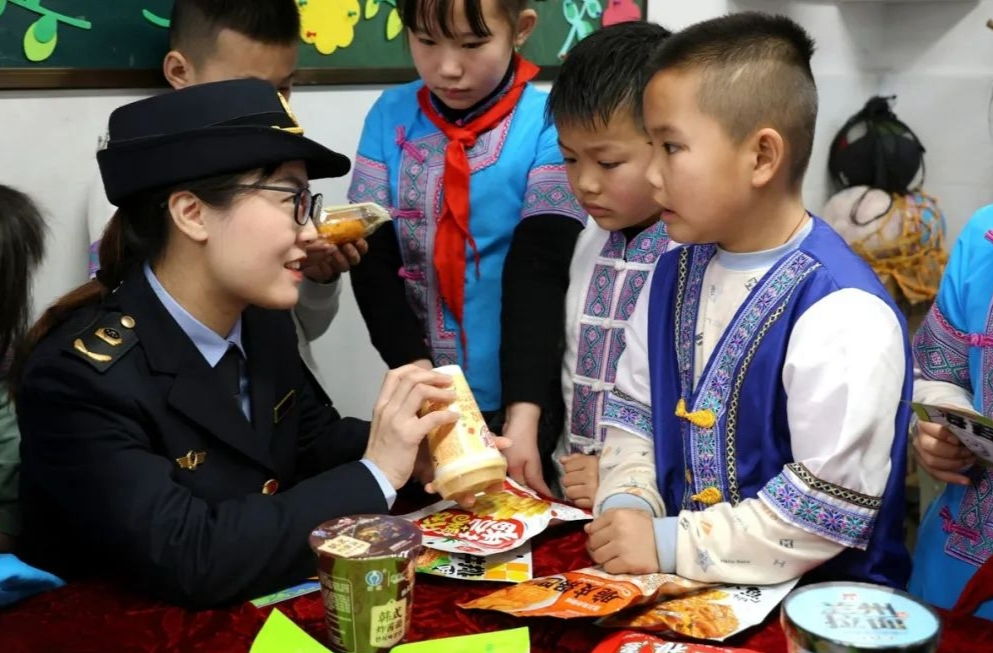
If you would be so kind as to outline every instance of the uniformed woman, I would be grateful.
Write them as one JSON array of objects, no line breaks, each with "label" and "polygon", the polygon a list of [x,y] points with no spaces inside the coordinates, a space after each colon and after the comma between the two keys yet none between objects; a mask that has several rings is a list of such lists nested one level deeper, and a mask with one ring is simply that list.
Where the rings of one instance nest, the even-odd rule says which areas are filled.
[{"label": "uniformed woman", "polygon": [[[16,394],[22,439],[23,558],[68,579],[90,574],[116,574],[145,590],[182,606],[203,607],[247,599],[280,589],[314,574],[315,562],[306,542],[310,530],[322,521],[345,514],[386,512],[412,472],[422,439],[429,430],[453,419],[447,411],[417,417],[424,400],[452,400],[447,378],[414,366],[388,373],[370,423],[341,416],[315,393],[298,355],[290,309],[296,303],[306,245],[318,236],[313,223],[322,199],[310,191],[308,180],[346,175],[349,159],[304,137],[292,113],[273,87],[259,80],[238,80],[196,86],[128,104],[111,114],[108,146],[97,155],[107,196],[119,209],[103,237],[98,278],[62,297],[30,332],[31,353],[15,368]],[[331,374],[360,376],[363,370],[330,369]]]}]

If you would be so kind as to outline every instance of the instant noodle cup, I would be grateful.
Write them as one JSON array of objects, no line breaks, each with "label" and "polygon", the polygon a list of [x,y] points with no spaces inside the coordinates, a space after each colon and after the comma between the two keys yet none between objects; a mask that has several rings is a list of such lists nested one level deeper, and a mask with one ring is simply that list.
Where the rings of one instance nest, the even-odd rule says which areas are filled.
[{"label": "instant noodle cup", "polygon": [[456,422],[440,426],[429,433],[427,439],[434,468],[433,487],[443,499],[471,496],[490,488],[499,487],[506,477],[507,461],[498,449],[460,367],[456,365],[435,368],[436,372],[452,377],[452,389],[457,397],[449,404],[426,402],[421,414],[441,410],[448,410],[458,414],[460,418]]},{"label": "instant noodle cup", "polygon": [[843,582],[829,582],[806,586],[790,594],[782,605],[781,620],[787,639],[788,653],[932,653],[937,650],[940,632],[940,621],[935,611],[906,593],[889,588],[865,583]]},{"label": "instant noodle cup", "polygon": [[421,546],[421,533],[409,522],[401,518],[381,515],[355,515],[325,522],[312,531],[308,542],[318,558],[318,571],[330,648],[338,653],[386,653],[404,638],[408,630],[412,611],[416,559]]},{"label": "instant noodle cup", "polygon": [[330,244],[339,245],[356,241],[371,236],[377,229],[391,220],[389,212],[384,208],[374,203],[369,202],[356,204],[325,208],[318,218],[316,226],[320,237]]}]

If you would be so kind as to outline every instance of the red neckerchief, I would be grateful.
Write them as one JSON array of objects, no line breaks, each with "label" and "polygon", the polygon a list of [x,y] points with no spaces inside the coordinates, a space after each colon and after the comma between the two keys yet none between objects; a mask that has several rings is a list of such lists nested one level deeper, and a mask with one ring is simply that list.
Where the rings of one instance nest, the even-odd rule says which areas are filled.
[{"label": "red neckerchief", "polygon": [[463,360],[468,361],[467,344],[463,323],[463,314],[466,256],[466,243],[472,248],[478,277],[479,270],[479,254],[469,228],[469,190],[471,171],[466,151],[475,145],[478,136],[496,127],[516,106],[527,83],[538,74],[538,67],[515,54],[514,82],[501,98],[482,114],[462,126],[449,123],[432,104],[429,89],[424,85],[419,91],[417,97],[421,110],[449,140],[445,152],[445,164],[443,176],[443,208],[437,222],[433,258],[442,298],[459,325],[463,350]]}]

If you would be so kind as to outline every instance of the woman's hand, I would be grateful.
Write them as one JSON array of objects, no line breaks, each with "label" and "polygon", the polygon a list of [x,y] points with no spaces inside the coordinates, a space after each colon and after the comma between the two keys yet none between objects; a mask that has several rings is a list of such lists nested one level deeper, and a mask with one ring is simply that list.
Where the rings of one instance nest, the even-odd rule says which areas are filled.
[{"label": "woman's hand", "polygon": [[450,389],[452,380],[450,376],[424,369],[416,365],[407,365],[390,371],[386,376],[374,409],[368,445],[364,457],[373,462],[385,475],[395,489],[402,487],[411,476],[421,443],[427,434],[437,427],[457,421],[459,415],[449,410],[437,410],[418,416],[425,402],[449,403],[455,400],[455,393]]}]

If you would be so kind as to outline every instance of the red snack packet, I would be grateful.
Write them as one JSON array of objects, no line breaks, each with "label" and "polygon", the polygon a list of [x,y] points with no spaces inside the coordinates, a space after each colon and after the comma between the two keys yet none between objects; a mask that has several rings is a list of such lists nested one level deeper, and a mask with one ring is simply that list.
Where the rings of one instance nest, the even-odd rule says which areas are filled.
[{"label": "red snack packet", "polygon": [[667,641],[649,634],[633,631],[620,631],[603,640],[591,653],[758,653],[749,649],[718,647],[694,643]]}]

